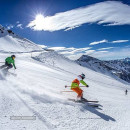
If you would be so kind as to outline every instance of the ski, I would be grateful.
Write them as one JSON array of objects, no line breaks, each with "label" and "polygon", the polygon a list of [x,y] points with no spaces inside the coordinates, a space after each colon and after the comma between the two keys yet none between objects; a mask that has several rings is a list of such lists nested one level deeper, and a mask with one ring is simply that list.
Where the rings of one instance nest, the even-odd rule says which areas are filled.
[{"label": "ski", "polygon": [[[70,87],[72,86],[69,86],[65,85],[65,88]],[[87,87],[85,86],[78,86],[81,87]]]},{"label": "ski", "polygon": [[[82,102],[89,102],[98,103],[100,101],[96,101],[92,100],[94,101],[90,100],[84,99],[79,101]],[[69,99],[67,100],[76,101],[75,99],[74,99]]]},{"label": "ski", "polygon": [[89,100],[91,101],[88,100],[84,102],[91,102],[98,103],[100,101],[93,101]]},{"label": "ski", "polygon": [[[86,102],[81,100],[78,101],[74,99],[67,99],[76,103],[82,103],[83,104],[88,103],[90,102]],[[97,104],[87,104],[87,106],[95,107],[99,107],[101,105]]]},{"label": "ski", "polygon": [[99,105],[95,104],[91,104],[93,105],[89,104],[86,106],[95,107],[99,107]]}]

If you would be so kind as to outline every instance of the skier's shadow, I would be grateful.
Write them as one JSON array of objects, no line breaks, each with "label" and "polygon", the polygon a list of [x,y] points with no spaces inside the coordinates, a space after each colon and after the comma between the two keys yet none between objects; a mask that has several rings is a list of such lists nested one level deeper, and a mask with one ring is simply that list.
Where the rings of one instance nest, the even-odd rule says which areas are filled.
[{"label": "skier's shadow", "polygon": [[0,80],[5,80],[3,76],[2,75],[1,73],[0,75]]},{"label": "skier's shadow", "polygon": [[5,78],[7,75],[7,70],[6,69],[2,69],[0,73],[0,80],[5,80]]},{"label": "skier's shadow", "polygon": [[[85,111],[86,110],[100,117],[106,121],[111,121],[109,120],[113,121],[117,121],[112,117],[110,116],[100,112],[95,108],[90,107],[85,105],[83,105],[81,109],[81,111]],[[100,108],[99,107],[99,109],[100,109]]]},{"label": "skier's shadow", "polygon": [[5,78],[9,75],[11,75],[15,77],[18,75],[11,72],[9,72],[7,68],[5,68],[1,70],[0,76],[0,80],[5,80]]}]

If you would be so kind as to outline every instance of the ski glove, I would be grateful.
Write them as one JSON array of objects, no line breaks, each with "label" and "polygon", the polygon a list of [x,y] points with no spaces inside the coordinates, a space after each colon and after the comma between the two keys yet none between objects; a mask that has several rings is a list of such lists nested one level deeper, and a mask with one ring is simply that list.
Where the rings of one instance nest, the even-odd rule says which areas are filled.
[{"label": "ski glove", "polygon": [[89,85],[86,85],[86,87],[89,87]]}]

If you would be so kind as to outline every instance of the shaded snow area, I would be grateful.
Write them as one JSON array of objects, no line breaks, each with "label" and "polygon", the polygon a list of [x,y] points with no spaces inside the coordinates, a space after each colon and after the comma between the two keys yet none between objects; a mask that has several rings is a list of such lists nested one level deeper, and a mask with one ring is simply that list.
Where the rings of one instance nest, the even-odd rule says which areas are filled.
[{"label": "shaded snow area", "polygon": [[[0,130],[116,130],[130,130],[130,95],[129,93],[130,89],[130,85],[123,83],[103,74],[94,71],[87,68],[81,66],[59,54],[55,52],[47,52],[47,51],[40,54],[34,53],[31,59],[30,54],[24,53],[16,55],[16,70],[12,69],[8,71],[11,73],[4,73],[4,70],[0,70]],[[87,105],[88,104],[77,103],[67,100],[69,98],[76,98],[76,94],[73,92],[60,92],[63,91],[70,91],[70,88],[65,88],[64,85],[71,85],[72,80],[76,78],[76,77],[83,72],[86,76],[85,82],[91,87],[87,88],[86,87],[82,88],[84,92],[84,97],[90,100],[98,100],[100,104],[98,108],[93,108]],[[36,117],[36,120],[11,120],[10,117],[12,116],[32,116]],[[6,57],[10,55],[0,53],[0,61],[3,62]],[[125,90],[128,89],[128,95],[125,95]],[[2,63],[0,63],[1,67]]]}]

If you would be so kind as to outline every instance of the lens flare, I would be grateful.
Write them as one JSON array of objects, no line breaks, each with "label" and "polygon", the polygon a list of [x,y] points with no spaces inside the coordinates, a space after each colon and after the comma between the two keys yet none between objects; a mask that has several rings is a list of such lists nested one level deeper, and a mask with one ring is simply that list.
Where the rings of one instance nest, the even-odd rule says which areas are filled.
[{"label": "lens flare", "polygon": [[43,25],[45,17],[41,14],[37,14],[39,15],[36,15],[35,22],[35,24],[39,30],[40,29],[44,26]]}]

